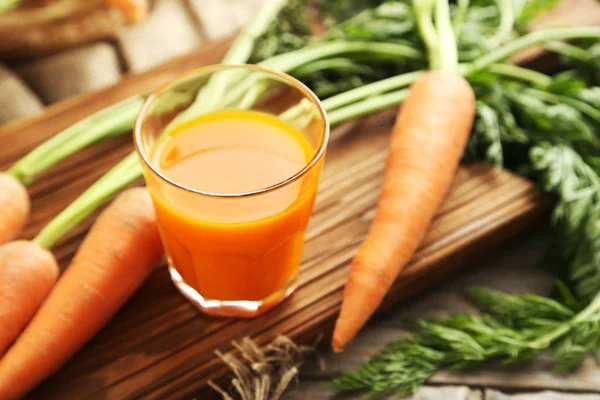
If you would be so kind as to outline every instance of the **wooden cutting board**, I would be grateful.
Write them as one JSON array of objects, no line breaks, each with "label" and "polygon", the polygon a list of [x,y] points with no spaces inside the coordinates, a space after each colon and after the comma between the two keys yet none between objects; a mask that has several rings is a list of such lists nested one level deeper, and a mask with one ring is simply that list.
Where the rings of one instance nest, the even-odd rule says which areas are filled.
[{"label": "wooden cutting board", "polygon": [[[301,342],[311,341],[320,333],[327,339],[339,309],[349,264],[373,217],[387,151],[388,135],[395,113],[391,111],[372,116],[337,133],[338,138],[332,141],[326,160],[317,202],[308,232],[298,290],[289,300],[261,317],[251,320],[218,319],[204,316],[182,297],[170,282],[166,267],[158,267],[143,286],[109,324],[63,368],[30,396],[37,399],[91,398],[98,399],[159,398],[187,398],[209,399],[216,395],[205,387],[207,380],[222,378],[227,371],[214,354],[215,349],[229,350],[231,341],[248,335],[263,345],[281,333]],[[535,192],[530,182],[505,171],[498,173],[487,164],[461,166],[448,197],[414,259],[394,285],[384,307],[423,291],[538,221],[550,208],[552,200]],[[126,78],[116,87],[54,105],[38,116],[0,128],[0,168],[5,169],[34,146],[82,117],[135,93],[146,93],[181,73],[200,66],[218,62],[226,51],[229,42],[219,42],[143,75]],[[29,238],[87,187],[132,149],[130,134],[120,138],[101,143],[70,158],[42,176],[30,190],[33,200],[33,218],[24,235]],[[53,249],[64,268],[91,224],[90,220]]]}]

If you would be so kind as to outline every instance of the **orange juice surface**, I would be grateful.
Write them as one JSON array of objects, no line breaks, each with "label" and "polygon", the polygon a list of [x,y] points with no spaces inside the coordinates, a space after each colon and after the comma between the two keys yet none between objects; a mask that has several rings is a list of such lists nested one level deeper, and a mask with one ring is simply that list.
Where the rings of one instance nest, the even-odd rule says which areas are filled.
[{"label": "orange juice surface", "polygon": [[[252,196],[207,196],[183,190],[174,191],[166,186],[153,191],[158,221],[171,265],[179,272],[185,282],[206,299],[225,300],[262,300],[287,285],[298,273],[305,231],[316,193],[318,174],[308,174],[286,185]],[[221,111],[203,116],[184,124],[162,138],[155,148],[153,163],[167,179],[186,187],[208,193],[227,195],[238,194],[264,189],[287,180],[303,169],[314,155],[315,150],[299,131],[273,116],[253,111]]]}]

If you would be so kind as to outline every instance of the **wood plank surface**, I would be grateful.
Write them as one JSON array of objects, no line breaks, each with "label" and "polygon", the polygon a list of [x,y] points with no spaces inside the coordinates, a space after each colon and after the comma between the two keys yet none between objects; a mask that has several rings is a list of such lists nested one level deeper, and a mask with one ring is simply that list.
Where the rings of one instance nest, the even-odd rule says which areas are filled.
[{"label": "wood plank surface", "polygon": [[[229,350],[231,341],[249,335],[260,344],[265,344],[279,334],[285,334],[299,341],[312,341],[317,334],[329,335],[332,323],[339,310],[343,288],[350,261],[367,230],[374,213],[388,144],[388,134],[394,115],[393,111],[375,115],[363,121],[331,144],[322,178],[317,202],[308,232],[298,290],[289,300],[261,317],[251,320],[216,319],[204,316],[183,298],[172,285],[165,267],[159,267],[113,320],[63,368],[33,393],[30,398],[45,399],[84,398],[107,399],[151,398],[213,398],[216,394],[206,389],[206,380],[221,378],[226,371],[214,354],[214,349]],[[475,164],[461,167],[454,182],[452,190],[421,247],[412,262],[395,284],[383,307],[407,298],[424,290],[534,223],[549,209],[552,199],[534,192],[532,183],[507,172],[498,173],[487,165]],[[58,104],[36,117],[0,128],[0,168],[4,169],[38,143],[84,116],[135,93],[146,93],[179,74],[199,66],[219,62],[228,44],[222,41],[145,74],[128,78],[116,87]],[[127,136],[99,144],[72,157],[45,174],[32,189],[34,215],[24,237],[30,237],[88,186],[131,150],[131,138]],[[55,252],[64,268],[90,224],[91,220],[58,245]]]}]

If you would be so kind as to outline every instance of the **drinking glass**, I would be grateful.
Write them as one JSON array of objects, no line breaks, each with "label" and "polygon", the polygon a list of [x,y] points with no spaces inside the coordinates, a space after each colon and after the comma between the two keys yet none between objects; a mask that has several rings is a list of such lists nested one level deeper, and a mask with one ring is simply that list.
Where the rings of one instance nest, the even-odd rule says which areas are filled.
[{"label": "drinking glass", "polygon": [[[182,294],[206,314],[235,317],[253,317],[278,304],[293,292],[298,275],[306,228],[312,211],[329,135],[327,116],[317,96],[299,81],[285,74],[252,65],[216,65],[198,69],[173,80],[150,96],[138,116],[134,130],[135,145],[141,161],[147,186],[153,199],[172,281]],[[180,124],[200,116],[225,110],[254,111],[269,114],[295,128],[310,146],[311,155],[302,169],[276,184],[255,190],[236,193],[212,193],[189,187],[168,177],[161,171],[154,158],[160,138]],[[198,174],[210,174],[212,171],[197,171]],[[248,142],[254,140],[249,133]]]}]

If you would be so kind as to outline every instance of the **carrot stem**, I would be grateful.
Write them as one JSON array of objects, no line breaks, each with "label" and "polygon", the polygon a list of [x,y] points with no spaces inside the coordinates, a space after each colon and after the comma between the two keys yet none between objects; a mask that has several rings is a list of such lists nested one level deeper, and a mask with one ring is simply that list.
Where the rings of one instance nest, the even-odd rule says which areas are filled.
[{"label": "carrot stem", "polygon": [[408,86],[415,81],[425,73],[425,71],[416,71],[414,72],[406,73],[371,83],[328,98],[322,101],[323,106],[328,110],[333,110],[364,99],[373,96],[393,90]]},{"label": "carrot stem", "polygon": [[134,151],[118,164],[89,188],[50,222],[33,240],[35,242],[43,248],[50,249],[57,242],[88,217],[120,190],[138,178],[141,177],[142,173],[137,154]]},{"label": "carrot stem", "polygon": [[532,70],[514,65],[515,64],[503,64],[499,63],[497,64],[492,64],[488,66],[487,70],[497,75],[513,78],[523,81],[529,82],[539,87],[546,87],[552,82],[552,78],[545,74]]},{"label": "carrot stem", "polygon": [[419,51],[407,45],[398,43],[378,42],[364,42],[336,41],[312,45],[302,49],[272,57],[258,64],[262,66],[283,72],[287,72],[304,65],[324,58],[328,58],[343,55],[348,55],[357,54],[362,56],[369,55],[377,56],[380,59],[396,60],[400,58],[415,60],[423,60],[423,54]]},{"label": "carrot stem", "polygon": [[457,71],[458,67],[458,53],[456,41],[450,15],[450,10],[448,0],[437,0],[435,11],[435,22],[437,29],[439,47],[438,64],[437,66],[431,65],[440,69],[452,71]]},{"label": "carrot stem", "polygon": [[[328,112],[329,121],[332,126],[362,116],[401,104],[406,96],[406,90],[388,92],[392,90],[407,86],[417,80],[425,72],[417,71],[382,80],[337,95],[323,101],[323,105]],[[499,75],[528,82],[540,87],[545,87],[551,83],[551,79],[548,75],[510,64],[493,64],[488,67],[489,72]],[[467,72],[468,68],[463,68],[463,72]]]},{"label": "carrot stem", "polygon": [[420,35],[423,40],[428,51],[428,56],[431,67],[438,65],[439,49],[439,38],[435,27],[432,20],[433,12],[436,0],[416,0],[413,2],[414,8],[414,12],[416,16],[416,20]]},{"label": "carrot stem", "polygon": [[496,0],[497,5],[500,13],[500,23],[494,35],[488,39],[488,46],[493,49],[511,38],[515,22],[515,16],[513,0]]},{"label": "carrot stem", "polygon": [[545,49],[560,55],[576,59],[582,61],[588,61],[592,57],[592,53],[589,52],[579,47],[563,42],[557,41],[549,42],[544,45]]},{"label": "carrot stem", "polygon": [[408,89],[404,89],[395,91],[366,99],[341,108],[327,113],[331,126],[353,119],[378,111],[397,105],[403,102],[409,93]]},{"label": "carrot stem", "polygon": [[[361,42],[338,41],[315,44],[296,51],[272,57],[258,64],[258,65],[285,73],[289,73],[298,68],[316,61],[342,55],[346,56],[357,55],[371,55],[380,60],[386,59],[393,60],[403,59],[421,60],[423,56],[421,52],[409,46],[397,43],[377,42]],[[199,93],[193,104],[180,114],[166,127],[165,132],[169,132],[176,126],[194,117],[213,110],[216,108],[232,104],[240,99],[238,94],[246,95],[249,89],[251,92],[242,104],[248,104],[253,99],[257,98],[261,93],[261,89],[250,89],[251,86],[257,85],[262,78],[261,74],[257,74],[258,79],[254,79],[244,71],[225,71],[217,72],[218,80],[211,80]],[[219,103],[217,99],[223,99]],[[224,86],[218,82],[223,82]]]},{"label": "carrot stem", "polygon": [[358,64],[351,59],[343,57],[334,57],[316,61],[309,64],[306,64],[292,71],[292,75],[297,78],[301,78],[312,75],[318,72],[336,69],[346,72],[358,74],[372,72],[372,68],[362,64]]},{"label": "carrot stem", "polygon": [[549,41],[592,38],[600,38],[600,27],[571,27],[567,28],[554,28],[544,29],[532,32],[514,40],[497,49],[494,50],[470,63],[470,72],[483,69],[494,63],[504,60],[521,50],[531,46]]},{"label": "carrot stem", "polygon": [[[364,99],[394,90],[402,88],[410,85],[425,73],[425,71],[414,71],[378,81],[344,92],[321,101],[324,107],[329,112],[338,111],[343,107],[353,103],[360,102]],[[486,69],[495,74],[528,82],[537,86],[544,87],[551,83],[551,78],[542,73],[524,68],[511,64],[492,64]],[[468,64],[461,64],[459,69],[464,73],[470,70]],[[357,110],[359,115],[364,115],[357,103],[352,109]],[[386,104],[385,101],[380,104]],[[343,112],[345,115],[348,111]]]},{"label": "carrot stem", "polygon": [[69,156],[95,142],[129,132],[134,123],[136,117],[144,102],[145,97],[139,96],[134,96],[97,112],[67,128],[40,145],[17,162],[7,172],[26,185],[31,184],[37,175]]},{"label": "carrot stem", "polygon": [[254,48],[255,41],[263,34],[285,6],[289,0],[271,0],[261,7],[254,19],[251,21],[236,39],[221,62],[223,64],[236,64],[248,62]]},{"label": "carrot stem", "polygon": [[[222,60],[220,64],[242,64],[247,63],[252,53],[255,41],[266,32],[269,27],[275,20],[289,0],[272,0],[261,7],[255,17],[240,33],[231,46]],[[205,86],[197,93],[195,101],[187,109],[182,112],[165,128],[165,132],[170,132],[174,127],[195,117],[204,112],[208,105],[213,104],[214,100],[222,98],[231,83],[236,82],[240,79],[239,71],[229,71],[225,70],[215,74],[211,77]]]},{"label": "carrot stem", "polygon": [[469,5],[469,0],[457,0],[457,7],[455,15],[452,21],[455,36],[457,40],[461,33],[462,27]]}]

